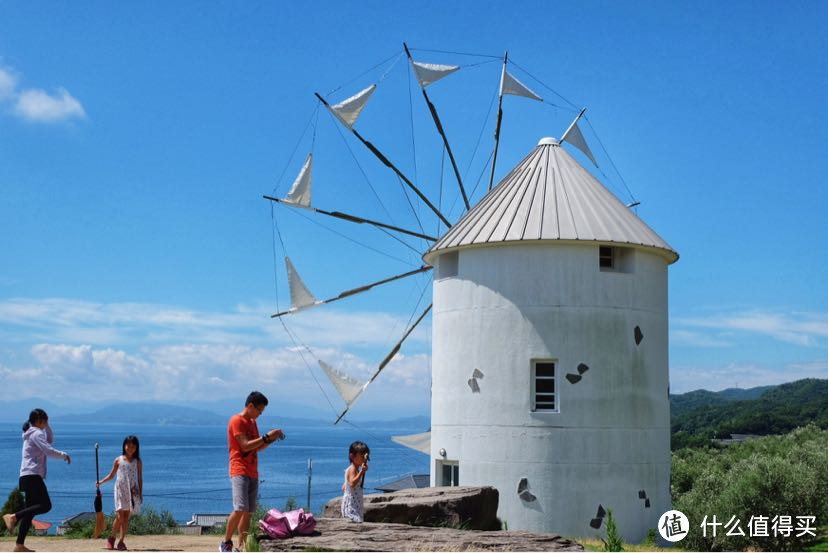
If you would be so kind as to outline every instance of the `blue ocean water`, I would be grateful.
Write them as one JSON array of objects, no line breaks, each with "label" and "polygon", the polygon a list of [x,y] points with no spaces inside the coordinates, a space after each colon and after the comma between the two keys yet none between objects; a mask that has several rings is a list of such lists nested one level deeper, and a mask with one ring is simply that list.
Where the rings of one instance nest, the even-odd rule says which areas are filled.
[{"label": "blue ocean water", "polygon": [[[228,513],[231,509],[226,432],[226,426],[182,426],[54,423],[55,447],[70,454],[73,462],[69,465],[58,459],[49,459],[46,483],[53,503],[52,511],[37,518],[56,524],[76,513],[93,510],[95,471],[94,443],[100,443],[101,478],[108,473],[126,435],[133,434],[139,436],[144,480],[144,505],[171,512],[178,522],[186,522],[195,513]],[[371,461],[365,484],[367,494],[375,486],[408,474],[428,474],[428,456],[391,442],[391,435],[421,432],[422,428],[375,429],[344,426],[285,426],[286,439],[259,453],[260,502],[267,507],[283,507],[288,497],[294,497],[303,508],[307,501],[308,459],[312,459],[311,508],[318,515],[327,501],[340,495],[344,469],[348,466],[347,448],[353,440],[364,440],[371,449]],[[0,426],[0,501],[4,502],[9,493],[18,483],[21,449],[21,433],[17,425]],[[104,512],[111,513],[113,508],[112,481],[102,487]]]}]

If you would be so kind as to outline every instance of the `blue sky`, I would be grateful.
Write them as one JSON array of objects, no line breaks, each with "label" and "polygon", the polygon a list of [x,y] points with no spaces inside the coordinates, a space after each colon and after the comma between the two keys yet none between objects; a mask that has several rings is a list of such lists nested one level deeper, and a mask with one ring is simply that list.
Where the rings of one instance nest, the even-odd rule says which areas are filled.
[{"label": "blue sky", "polygon": [[[356,127],[456,217],[461,213],[447,159],[440,178],[441,145],[403,58],[391,65],[406,40],[419,61],[462,64],[462,70],[430,88],[468,185],[473,189],[491,150],[499,62],[494,59],[508,49],[514,74],[550,103],[507,97],[497,175],[502,176],[544,136],[559,136],[572,117],[571,104],[588,107],[585,135],[599,159],[608,187],[628,202],[626,186],[641,203],[637,213],[682,255],[670,269],[670,366],[673,391],[745,387],[828,375],[828,259],[824,251],[828,128],[824,99],[828,76],[825,3],[717,2],[576,2],[363,4],[315,3],[57,3],[4,2],[0,19],[0,234],[0,398],[50,396],[66,402],[236,397],[256,385],[280,400],[332,411],[281,325],[267,316],[289,300],[280,258],[275,273],[271,207],[260,195],[286,191],[311,147],[315,155],[314,204],[416,227],[417,223],[395,178],[323,112],[314,117],[316,90],[337,102],[385,76]],[[429,301],[428,277],[416,277],[372,293],[292,317],[287,324],[320,358],[364,378],[402,332],[424,288]],[[375,230],[314,218],[328,227],[384,253],[368,250],[282,207],[274,210],[289,256],[318,298],[417,266],[416,253]],[[427,321],[357,406],[362,414],[419,413],[428,410],[430,329]],[[423,227],[437,233],[436,219],[419,207]]]}]

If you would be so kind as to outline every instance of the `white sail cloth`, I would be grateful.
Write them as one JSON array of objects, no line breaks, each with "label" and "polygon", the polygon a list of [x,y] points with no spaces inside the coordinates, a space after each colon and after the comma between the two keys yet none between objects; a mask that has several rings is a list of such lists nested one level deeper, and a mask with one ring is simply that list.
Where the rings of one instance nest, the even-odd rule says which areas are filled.
[{"label": "white sail cloth", "polygon": [[563,137],[562,142],[567,141],[585,154],[597,168],[598,165],[579,128],[577,122],[575,122],[567,134]]},{"label": "white sail cloth", "polygon": [[316,299],[303,282],[299,276],[289,257],[285,256],[285,261],[287,272],[291,298],[291,304],[293,309],[299,309],[313,305],[317,303]]},{"label": "white sail cloth", "polygon": [[286,197],[284,200],[293,204],[305,207],[310,207],[311,201],[312,165],[312,153],[309,153],[304,164]]},{"label": "white sail cloth", "polygon": [[527,87],[507,71],[505,64],[502,71],[500,90],[500,96],[507,94],[526,97],[538,101],[543,101],[541,97]]},{"label": "white sail cloth", "polygon": [[441,79],[458,70],[460,66],[436,64],[417,62],[412,60],[411,62],[417,79],[421,87],[425,88],[429,85]]},{"label": "white sail cloth", "polygon": [[367,382],[365,383],[360,382],[346,374],[335,369],[321,359],[317,361],[342,398],[349,407],[367,386]]},{"label": "white sail cloth", "polygon": [[376,84],[373,84],[343,101],[330,107],[330,109],[340,120],[344,125],[350,129],[355,123],[371,96],[376,89]]},{"label": "white sail cloth", "polygon": [[430,455],[431,439],[430,431],[422,433],[402,436],[392,436],[391,439],[396,443],[423,453],[429,455]]}]

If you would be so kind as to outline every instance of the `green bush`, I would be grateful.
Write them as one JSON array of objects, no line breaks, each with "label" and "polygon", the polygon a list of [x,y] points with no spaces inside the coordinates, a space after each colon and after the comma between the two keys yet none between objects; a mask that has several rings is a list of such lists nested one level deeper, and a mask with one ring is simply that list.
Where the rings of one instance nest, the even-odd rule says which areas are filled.
[{"label": "green bush", "polygon": [[18,512],[24,507],[25,503],[24,496],[17,486],[10,493],[0,512],[0,517],[4,515]]},{"label": "green bush", "polygon": [[[145,507],[141,513],[131,517],[129,522],[128,535],[178,534],[178,525],[173,516],[169,511],[156,512],[152,507]],[[95,527],[95,521],[92,519],[69,524],[69,528],[65,532],[65,537],[87,539],[91,538]],[[106,526],[102,535],[108,535],[111,530],[114,516],[106,516]]]},{"label": "green bush", "polygon": [[623,551],[623,539],[620,534],[613,516],[611,509],[607,509],[606,528],[607,535],[606,539],[601,538],[604,545],[603,551],[610,552],[618,552]]},{"label": "green bush", "polygon": [[[673,455],[672,491],[674,508],[684,513],[690,520],[690,531],[680,546],[694,550],[801,550],[818,539],[812,536],[796,536],[796,529],[787,537],[774,535],[771,525],[772,517],[790,515],[795,529],[798,516],[816,516],[816,523],[824,526],[828,510],[828,432],[811,425],[782,436],[773,436],[752,440],[723,449],[681,450]],[[733,516],[746,536],[726,536],[728,529],[719,525],[713,538],[711,528],[703,535],[701,524],[706,515],[709,523],[715,514],[717,522],[727,524]],[[752,516],[768,516],[768,537],[752,537],[748,524]]]}]

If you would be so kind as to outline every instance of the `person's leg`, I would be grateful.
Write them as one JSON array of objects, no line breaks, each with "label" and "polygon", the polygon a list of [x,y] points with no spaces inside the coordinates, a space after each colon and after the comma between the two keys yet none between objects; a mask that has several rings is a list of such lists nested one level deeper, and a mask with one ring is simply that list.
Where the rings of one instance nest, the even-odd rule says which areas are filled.
[{"label": "person's leg", "polygon": [[250,478],[246,477],[247,483],[247,510],[243,513],[239,525],[240,550],[245,550],[248,532],[249,531],[252,514],[256,509],[258,492],[258,479]]},{"label": "person's leg", "polygon": [[19,482],[20,489],[25,495],[26,500],[24,509],[14,514],[14,519],[19,525],[18,534],[16,544],[22,547],[31,527],[33,517],[38,514],[42,514],[51,510],[51,502],[45,484],[40,476],[36,475],[27,475],[20,477]]},{"label": "person's leg", "polygon": [[244,512],[238,511],[233,511],[228,517],[224,539],[225,542],[231,542],[233,534],[239,525],[239,522]]},{"label": "person's leg", "polygon": [[238,528],[239,534],[239,549],[244,550],[245,548],[252,512],[243,512],[240,520]]},{"label": "person's leg", "polygon": [[121,520],[120,525],[120,541],[123,542],[128,530],[129,524],[130,510],[123,510],[117,512]]},{"label": "person's leg", "polygon": [[228,518],[224,540],[221,547],[228,546],[232,549],[232,537],[237,528],[240,528],[241,519],[244,513],[249,511],[249,478],[242,476],[231,477],[231,482],[233,505],[233,512]]}]

